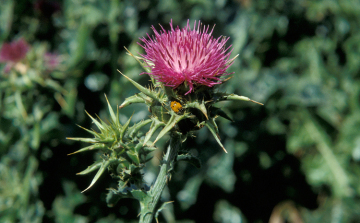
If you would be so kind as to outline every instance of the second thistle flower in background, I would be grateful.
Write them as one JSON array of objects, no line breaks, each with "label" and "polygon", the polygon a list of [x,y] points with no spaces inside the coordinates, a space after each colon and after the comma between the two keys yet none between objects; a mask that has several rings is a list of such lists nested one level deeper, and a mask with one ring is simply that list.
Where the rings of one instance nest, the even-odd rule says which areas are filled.
[{"label": "second thistle flower in background", "polygon": [[26,41],[22,38],[18,39],[9,43],[4,43],[0,51],[0,62],[5,62],[6,64],[4,71],[6,73],[7,73],[11,70],[14,65],[23,59],[24,59],[30,47]]}]

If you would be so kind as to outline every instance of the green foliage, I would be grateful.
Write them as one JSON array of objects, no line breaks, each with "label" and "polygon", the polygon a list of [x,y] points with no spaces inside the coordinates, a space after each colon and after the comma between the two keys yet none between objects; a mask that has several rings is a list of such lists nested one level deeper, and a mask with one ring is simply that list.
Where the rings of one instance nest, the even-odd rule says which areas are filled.
[{"label": "green foliage", "polygon": [[[144,87],[154,82],[145,75],[139,75],[143,70],[135,59],[127,55],[123,45],[136,55],[143,50],[136,44],[138,38],[151,33],[150,26],[165,25],[172,19],[174,24],[183,26],[188,18],[210,25],[215,24],[214,36],[229,36],[233,47],[232,55],[240,54],[228,72],[235,72],[232,78],[219,88],[219,92],[242,94],[266,105],[255,106],[248,103],[218,102],[210,112],[204,110],[209,104],[201,98],[196,105],[183,103],[186,110],[197,109],[200,127],[207,117],[221,116],[227,119],[216,119],[217,125],[209,125],[215,134],[202,129],[184,145],[188,150],[181,159],[190,162],[179,162],[174,166],[166,200],[175,201],[161,210],[177,222],[192,220],[196,222],[224,222],[239,219],[250,222],[268,222],[271,215],[290,221],[289,215],[296,214],[305,222],[355,222],[359,220],[359,181],[360,141],[358,131],[360,125],[359,102],[359,78],[360,10],[358,2],[349,0],[289,1],[277,0],[205,1],[201,0],[183,1],[131,1],[127,0],[95,1],[61,1],[61,10],[48,14],[42,9],[35,9],[30,1],[3,0],[0,9],[0,44],[22,37],[31,45],[30,51],[18,67],[4,74],[5,62],[0,64],[0,221],[19,222],[27,221],[36,222],[50,221],[69,222],[137,222],[138,207],[128,199],[121,200],[110,211],[101,205],[105,199],[103,181],[112,187],[121,187],[103,176],[86,194],[86,203],[78,188],[85,188],[90,180],[70,175],[76,170],[86,169],[81,174],[108,169],[99,154],[81,153],[69,158],[65,155],[84,145],[66,140],[66,136],[88,137],[85,131],[78,129],[74,122],[91,130],[90,119],[86,119],[84,108],[91,114],[99,114],[108,126],[113,120],[102,94],[107,93],[111,105],[122,104],[119,120],[125,124],[132,115],[128,130],[141,120],[150,120],[151,129],[143,140],[153,142],[171,117],[170,99],[163,97],[164,101],[153,108],[164,116],[150,118],[145,106],[152,106],[154,99],[138,90],[115,70],[119,70]],[[163,151],[158,150],[143,169],[148,174],[143,176],[146,183],[153,182]],[[49,71],[44,66],[46,52],[57,52],[62,60],[56,69]],[[166,134],[156,142],[157,147],[164,148],[167,140]],[[106,151],[111,154],[109,150],[91,145],[82,150]],[[139,157],[129,152],[126,159],[136,163]],[[220,142],[228,150],[227,155],[217,148],[220,136]],[[112,136],[104,134],[99,130],[104,144]],[[194,156],[201,160],[201,169],[193,168],[199,163]],[[290,200],[294,205],[281,205]],[[134,171],[134,166],[128,165],[129,171]],[[280,206],[284,211],[276,212]],[[165,214],[158,217],[161,222]],[[85,169],[94,160],[94,164]]]},{"label": "green foliage", "polygon": [[81,194],[79,190],[77,190],[75,184],[66,181],[63,183],[63,187],[65,192],[65,196],[57,196],[53,203],[53,210],[54,214],[56,217],[56,222],[64,223],[69,222],[82,222],[86,221],[86,217],[84,216],[73,214],[74,210],[76,206],[84,202],[85,202],[85,196]]},{"label": "green foliage", "polygon": [[30,157],[26,168],[23,173],[19,172],[15,167],[11,167],[9,159],[3,159],[0,168],[0,191],[1,191],[0,208],[1,212],[0,217],[1,222],[14,222],[21,218],[22,221],[35,222],[42,222],[43,215],[45,214],[44,206],[40,200],[36,200],[36,202],[29,202],[38,196],[38,185],[42,182],[41,177],[36,172],[38,164],[34,157]]}]

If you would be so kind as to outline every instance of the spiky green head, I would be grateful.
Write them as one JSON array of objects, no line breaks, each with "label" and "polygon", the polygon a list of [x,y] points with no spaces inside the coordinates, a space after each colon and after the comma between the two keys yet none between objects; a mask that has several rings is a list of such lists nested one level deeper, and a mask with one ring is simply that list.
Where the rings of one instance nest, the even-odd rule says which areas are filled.
[{"label": "spiky green head", "polygon": [[109,110],[111,117],[111,121],[107,123],[100,119],[98,120],[88,114],[88,115],[99,130],[99,132],[83,128],[94,136],[94,138],[67,138],[73,140],[80,141],[93,144],[71,154],[93,150],[98,150],[102,152],[101,159],[90,166],[85,170],[77,174],[84,175],[96,170],[98,171],[95,176],[90,185],[85,191],[91,187],[96,182],[106,169],[108,169],[113,177],[119,179],[124,187],[134,185],[141,187],[143,183],[141,171],[147,161],[152,158],[149,154],[156,149],[150,142],[146,143],[144,140],[145,138],[140,131],[142,127],[150,123],[151,119],[139,122],[130,127],[129,125],[131,118],[123,125],[119,122],[119,111],[115,114],[108,101]]}]

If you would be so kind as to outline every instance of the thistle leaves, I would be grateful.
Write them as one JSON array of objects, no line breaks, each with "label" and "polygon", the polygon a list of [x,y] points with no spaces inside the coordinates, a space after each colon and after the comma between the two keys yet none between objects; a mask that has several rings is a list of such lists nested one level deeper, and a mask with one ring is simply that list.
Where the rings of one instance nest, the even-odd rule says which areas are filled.
[{"label": "thistle leaves", "polygon": [[164,202],[156,212],[154,217],[155,217],[157,223],[159,223],[158,218],[158,217],[160,213],[165,207],[167,205],[171,203],[173,203],[173,201],[167,201],[169,202]]},{"label": "thistle leaves", "polygon": [[[78,153],[92,150],[99,149],[106,149],[106,146],[103,144],[93,144],[95,145],[88,146],[67,155],[72,155]],[[66,138],[71,140],[80,139],[87,139],[85,138]],[[81,140],[76,140],[79,141],[85,142]]]},{"label": "thistle leaves", "polygon": [[85,175],[98,169],[101,167],[102,163],[103,162],[100,161],[96,162],[93,164],[89,166],[88,167],[88,168],[76,174],[79,175]]},{"label": "thistle leaves", "polygon": [[104,131],[105,129],[101,123],[100,123],[94,118],[86,111],[85,111],[88,116],[92,119],[93,123],[97,126],[99,130],[103,133],[103,129]]},{"label": "thistle leaves", "polygon": [[167,125],[163,122],[159,121],[160,120],[156,117],[153,117],[152,119],[152,123],[149,131],[146,135],[144,140],[144,144],[142,145],[144,145],[149,141],[152,136],[156,131],[159,127]]},{"label": "thistle leaves", "polygon": [[114,109],[112,109],[107,97],[106,98],[106,94],[105,96],[108,106],[110,115],[111,115],[112,122],[117,126],[121,127],[119,120],[118,109],[117,110],[117,115],[115,115],[114,111],[112,110]]},{"label": "thistle leaves", "polygon": [[82,193],[86,191],[92,187],[100,177],[105,170],[110,164],[112,160],[107,160],[102,162],[98,171],[88,187],[84,190],[83,189]]},{"label": "thistle leaves", "polygon": [[175,126],[178,122],[188,116],[186,115],[180,115],[180,116],[173,113],[171,116],[170,120],[167,122],[165,126],[158,135],[154,142],[153,141],[153,145],[168,132]]},{"label": "thistle leaves", "polygon": [[125,99],[125,101],[121,104],[119,108],[121,109],[125,107],[134,103],[144,103],[150,106],[153,101],[153,99],[145,95],[145,94],[141,92],[137,94],[136,94]]},{"label": "thistle leaves", "polygon": [[118,72],[124,76],[127,79],[141,92],[147,96],[159,102],[159,103],[163,103],[166,102],[166,98],[164,97],[160,97],[160,92],[156,92],[150,89],[146,88],[139,84],[135,81],[125,75],[118,70]]},{"label": "thistle leaves", "polygon": [[264,105],[262,103],[255,101],[249,98],[244,96],[240,96],[235,94],[231,94],[221,93],[219,92],[214,94],[214,103],[221,101],[229,100],[238,101],[236,100],[245,101],[249,101],[260,105]]},{"label": "thistle leaves", "polygon": [[98,140],[90,138],[75,138],[67,137],[67,139],[71,140],[84,142],[89,143],[95,143],[99,142]]},{"label": "thistle leaves", "polygon": [[227,115],[223,110],[219,108],[213,107],[213,111],[212,112],[214,115],[214,117],[219,116],[224,118],[232,122],[233,122],[232,118]]},{"label": "thistle leaves", "polygon": [[106,99],[108,105],[111,122],[106,122],[98,118],[97,120],[87,113],[97,127],[101,131],[98,132],[81,127],[93,136],[95,138],[69,138],[67,139],[93,144],[68,155],[98,149],[103,152],[102,161],[98,161],[91,165],[77,175],[83,175],[98,170],[90,184],[83,192],[91,188],[105,171],[107,169],[120,179],[126,179],[125,186],[130,178],[132,182],[142,182],[142,175],[135,173],[140,173],[140,169],[144,168],[144,163],[150,159],[149,154],[157,148],[144,144],[143,138],[140,133],[141,128],[153,121],[148,119],[135,124],[129,128],[131,117],[128,120],[123,126],[120,122],[118,108],[116,114],[113,110],[107,98]]},{"label": "thistle leaves", "polygon": [[129,136],[132,138],[138,133],[140,129],[151,122],[153,121],[150,119],[146,119],[148,120],[143,120],[138,123],[134,124],[133,126],[128,129]]},{"label": "thistle leaves", "polygon": [[198,101],[194,102],[191,102],[186,104],[186,107],[189,108],[194,108],[199,110],[203,113],[207,120],[208,118],[207,109],[206,109],[204,101],[201,102],[203,103],[199,103]]},{"label": "thistle leaves", "polygon": [[120,141],[122,141],[126,131],[130,123],[132,116],[131,116],[128,121],[124,124],[122,130],[121,128],[120,137]]},{"label": "thistle leaves", "polygon": [[217,127],[214,119],[212,119],[210,120],[205,122],[205,125],[210,131],[213,135],[215,139],[223,150],[224,150],[225,153],[228,153],[225,148],[222,144],[220,140],[220,138],[218,134],[218,129]]}]

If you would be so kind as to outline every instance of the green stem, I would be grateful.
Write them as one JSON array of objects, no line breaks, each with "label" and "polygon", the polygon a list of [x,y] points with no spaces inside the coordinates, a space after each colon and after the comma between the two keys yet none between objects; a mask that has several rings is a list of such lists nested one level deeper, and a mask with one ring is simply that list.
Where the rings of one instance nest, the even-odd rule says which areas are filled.
[{"label": "green stem", "polygon": [[153,219],[154,215],[156,211],[157,204],[165,187],[171,176],[170,172],[175,162],[174,161],[181,143],[180,137],[173,134],[172,133],[171,137],[167,152],[164,157],[162,163],[159,174],[155,182],[155,183],[151,189],[148,194],[150,198],[142,202],[141,207],[140,219],[139,223],[151,223]]}]

